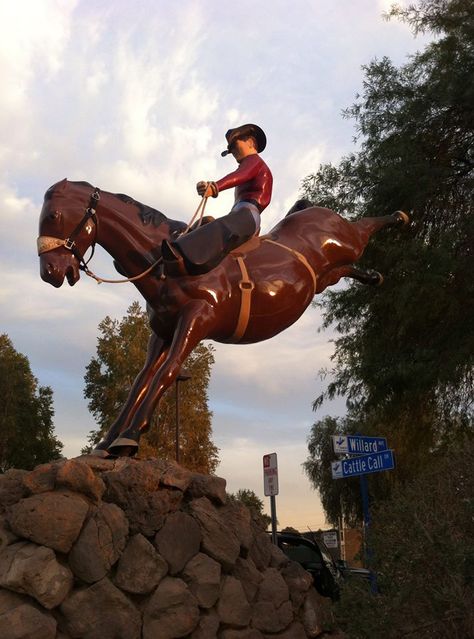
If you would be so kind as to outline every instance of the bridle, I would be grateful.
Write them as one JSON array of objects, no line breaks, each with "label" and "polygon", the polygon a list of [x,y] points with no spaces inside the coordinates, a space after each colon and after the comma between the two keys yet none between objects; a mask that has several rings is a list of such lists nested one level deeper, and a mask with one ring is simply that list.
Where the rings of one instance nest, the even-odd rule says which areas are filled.
[{"label": "bridle", "polygon": [[[83,216],[68,238],[64,239],[50,236],[39,236],[37,240],[38,255],[48,252],[60,247],[63,247],[70,251],[75,256],[79,263],[79,269],[86,273],[90,270],[86,267],[94,255],[98,226],[98,221],[96,213],[98,203],[100,199],[100,190],[96,187],[90,197],[89,203],[84,212]],[[93,221],[95,225],[95,233],[93,242],[90,246],[92,250],[89,258],[85,262],[84,255],[79,252],[76,243],[78,237],[89,220]]]}]

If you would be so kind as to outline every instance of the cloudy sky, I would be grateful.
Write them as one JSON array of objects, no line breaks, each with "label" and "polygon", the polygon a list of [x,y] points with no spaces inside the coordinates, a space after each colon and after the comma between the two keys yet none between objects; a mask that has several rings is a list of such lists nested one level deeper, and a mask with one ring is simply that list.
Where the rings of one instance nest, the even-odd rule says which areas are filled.
[{"label": "cloudy sky", "polygon": [[[341,110],[352,103],[363,82],[362,65],[387,54],[397,65],[423,45],[402,24],[381,19],[389,0],[260,0],[217,0],[0,0],[0,262],[0,331],[8,334],[17,350],[27,355],[39,383],[54,388],[56,430],[69,457],[77,455],[94,423],[83,397],[85,367],[95,353],[98,324],[106,315],[120,319],[138,295],[132,285],[99,286],[85,277],[73,288],[55,289],[40,280],[35,246],[38,218],[45,190],[59,179],[86,180],[106,191],[125,192],[176,219],[188,220],[198,202],[194,184],[201,179],[218,179],[234,168],[232,157],[220,158],[226,129],[247,122],[256,122],[267,132],[268,144],[263,156],[274,172],[274,199],[262,218],[262,231],[270,229],[296,200],[302,179],[324,162],[335,161],[353,148],[354,124],[341,118]],[[312,422],[326,414],[344,415],[344,401],[325,405],[316,416],[310,406],[323,387],[317,371],[331,363],[331,332],[320,333],[318,311],[309,308],[297,324],[273,340],[252,346],[218,345],[210,392],[215,443],[221,448],[218,474],[228,480],[228,489],[250,488],[263,498],[262,454],[278,452],[280,487],[277,508],[280,525],[317,528],[325,524],[318,498],[300,469],[307,454],[306,441]],[[110,257],[99,251],[92,266],[96,274],[115,277]],[[209,203],[208,212],[217,216],[229,210],[233,194],[225,193]]]}]

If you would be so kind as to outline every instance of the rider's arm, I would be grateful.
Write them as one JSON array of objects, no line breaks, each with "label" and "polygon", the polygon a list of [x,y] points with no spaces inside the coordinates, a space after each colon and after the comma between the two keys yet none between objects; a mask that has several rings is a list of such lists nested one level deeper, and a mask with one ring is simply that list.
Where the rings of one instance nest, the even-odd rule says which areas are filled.
[{"label": "rider's arm", "polygon": [[246,156],[235,171],[225,176],[216,182],[219,191],[225,190],[234,187],[238,186],[247,182],[254,178],[258,173],[263,163],[262,159],[256,154]]}]

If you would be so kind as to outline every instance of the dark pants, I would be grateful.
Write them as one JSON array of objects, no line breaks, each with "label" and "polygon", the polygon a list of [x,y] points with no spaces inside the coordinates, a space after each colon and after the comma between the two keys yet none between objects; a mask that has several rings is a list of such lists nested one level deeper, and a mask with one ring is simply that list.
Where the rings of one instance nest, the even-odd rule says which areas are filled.
[{"label": "dark pants", "polygon": [[162,252],[166,273],[170,275],[197,275],[205,273],[216,267],[229,252],[238,247],[255,235],[256,225],[251,205],[247,207],[240,202],[239,209],[200,227],[193,231],[180,237],[175,241],[164,241],[162,245]]}]

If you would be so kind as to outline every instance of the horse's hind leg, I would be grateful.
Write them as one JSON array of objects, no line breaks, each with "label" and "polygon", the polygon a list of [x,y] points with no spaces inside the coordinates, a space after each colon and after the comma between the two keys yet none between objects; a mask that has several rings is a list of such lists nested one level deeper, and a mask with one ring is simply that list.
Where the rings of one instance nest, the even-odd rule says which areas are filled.
[{"label": "horse's hind leg", "polygon": [[369,240],[372,235],[383,228],[401,226],[409,224],[409,217],[404,211],[397,211],[391,215],[375,217],[364,217],[352,223],[363,235],[366,242]]},{"label": "horse's hind leg", "polygon": [[[349,247],[352,253],[352,257],[351,261],[355,262],[360,258],[371,236],[378,231],[386,227],[405,225],[409,224],[409,218],[407,214],[401,211],[396,211],[393,215],[374,217],[365,217],[351,223],[352,227],[356,229],[357,233],[353,239],[353,244]],[[332,269],[318,278],[318,286],[316,292],[319,293],[329,286],[336,284],[343,277],[349,277],[357,280],[364,284],[373,285],[380,285],[383,281],[383,276],[376,271],[364,271],[350,264],[346,264]]]},{"label": "horse's hind leg", "polygon": [[383,283],[383,277],[378,271],[364,271],[352,265],[344,265],[346,266],[336,267],[324,274],[319,276],[316,293],[320,293],[330,286],[337,284],[342,277],[349,277],[367,285],[377,286]]}]

